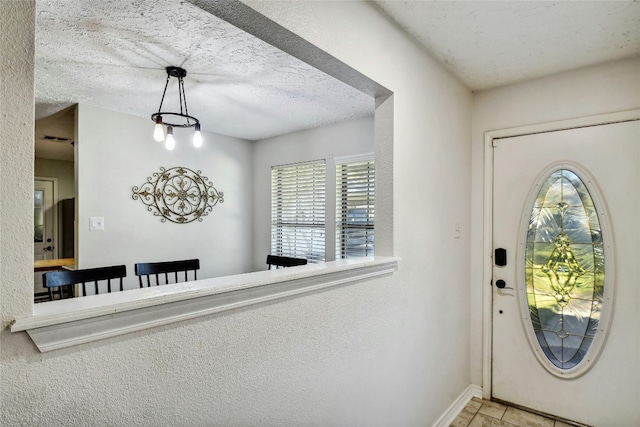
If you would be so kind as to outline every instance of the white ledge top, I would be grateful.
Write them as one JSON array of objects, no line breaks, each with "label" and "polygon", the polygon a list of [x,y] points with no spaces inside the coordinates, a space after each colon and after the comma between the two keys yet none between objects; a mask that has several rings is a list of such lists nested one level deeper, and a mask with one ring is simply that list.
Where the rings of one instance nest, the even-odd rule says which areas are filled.
[{"label": "white ledge top", "polygon": [[[27,331],[41,351],[47,351],[169,323],[299,294],[392,273],[397,269],[398,257],[368,257],[356,259],[348,259],[275,270],[271,270],[172,284],[35,304],[32,316],[16,319],[11,325],[11,332]],[[95,331],[88,335],[84,332],[86,321],[95,325],[96,320],[104,325],[100,334]]]}]

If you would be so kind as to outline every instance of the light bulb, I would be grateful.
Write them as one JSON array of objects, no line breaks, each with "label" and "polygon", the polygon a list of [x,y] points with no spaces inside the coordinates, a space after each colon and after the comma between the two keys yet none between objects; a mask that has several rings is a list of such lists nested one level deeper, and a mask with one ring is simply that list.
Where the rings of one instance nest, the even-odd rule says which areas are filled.
[{"label": "light bulb", "polygon": [[163,126],[162,117],[157,115],[156,122],[153,137],[158,142],[162,142],[165,138],[164,130]]},{"label": "light bulb", "polygon": [[165,148],[168,150],[173,150],[175,147],[175,143],[173,135],[173,129],[170,125],[167,128],[167,134],[165,140]]},{"label": "light bulb", "polygon": [[198,122],[195,126],[195,130],[193,138],[193,146],[197,148],[198,148],[202,147],[203,143],[202,136],[199,123]]}]

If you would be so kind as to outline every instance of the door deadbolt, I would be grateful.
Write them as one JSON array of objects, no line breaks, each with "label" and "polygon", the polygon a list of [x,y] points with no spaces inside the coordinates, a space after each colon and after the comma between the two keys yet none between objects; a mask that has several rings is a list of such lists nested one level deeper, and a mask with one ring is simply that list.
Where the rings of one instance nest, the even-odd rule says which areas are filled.
[{"label": "door deadbolt", "polygon": [[506,249],[502,248],[496,248],[494,252],[494,261],[496,266],[506,266],[507,264],[507,253]]}]

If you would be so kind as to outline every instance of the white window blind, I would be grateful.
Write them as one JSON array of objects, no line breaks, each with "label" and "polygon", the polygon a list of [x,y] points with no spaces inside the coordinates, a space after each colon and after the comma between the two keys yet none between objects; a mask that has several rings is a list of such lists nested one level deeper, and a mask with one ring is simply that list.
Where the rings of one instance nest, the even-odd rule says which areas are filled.
[{"label": "white window blind", "polygon": [[336,259],[374,255],[375,190],[375,165],[373,160],[369,160],[336,165]]},{"label": "white window blind", "polygon": [[325,160],[312,162],[272,167],[271,178],[271,189],[272,195],[271,202],[272,210],[271,253],[276,255],[305,258],[310,262],[325,261],[325,175],[326,171]]}]

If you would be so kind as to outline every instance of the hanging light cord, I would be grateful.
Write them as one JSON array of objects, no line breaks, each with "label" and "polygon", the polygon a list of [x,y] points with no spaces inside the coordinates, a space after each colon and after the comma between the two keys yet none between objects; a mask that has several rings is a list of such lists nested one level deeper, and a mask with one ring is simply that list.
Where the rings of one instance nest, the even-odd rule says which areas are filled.
[{"label": "hanging light cord", "polygon": [[183,103],[184,105],[184,113],[186,116],[187,124],[190,124],[189,114],[188,111],[186,97],[186,93],[184,89],[184,84],[183,79],[182,77],[178,77],[179,90],[180,100],[180,109],[181,115],[183,112]]},{"label": "hanging light cord", "polygon": [[167,75],[167,79],[165,85],[163,93],[159,107],[158,111],[158,115],[161,111],[165,96],[169,82],[170,79],[170,75]]}]

